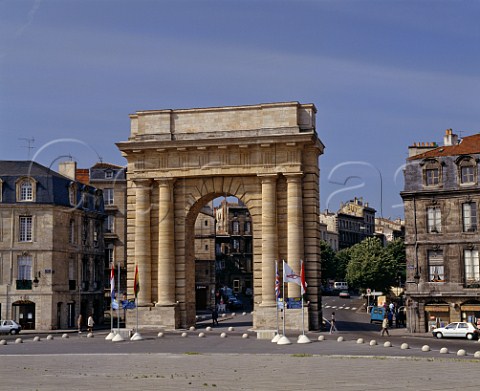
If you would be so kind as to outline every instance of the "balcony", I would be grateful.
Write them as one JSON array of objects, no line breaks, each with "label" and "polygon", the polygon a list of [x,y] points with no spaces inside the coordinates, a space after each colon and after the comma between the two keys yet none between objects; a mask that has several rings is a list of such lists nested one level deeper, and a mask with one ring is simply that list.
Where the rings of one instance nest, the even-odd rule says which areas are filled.
[{"label": "balcony", "polygon": [[32,288],[32,280],[16,280],[16,289],[19,290],[31,290]]}]

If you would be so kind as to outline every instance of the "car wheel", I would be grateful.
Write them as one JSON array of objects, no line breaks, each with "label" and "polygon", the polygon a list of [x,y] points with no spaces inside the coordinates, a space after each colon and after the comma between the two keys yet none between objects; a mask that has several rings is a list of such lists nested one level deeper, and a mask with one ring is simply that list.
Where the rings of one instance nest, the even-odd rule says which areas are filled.
[{"label": "car wheel", "polygon": [[17,332],[17,330],[12,329],[10,332],[10,334],[15,335]]},{"label": "car wheel", "polygon": [[443,334],[439,332],[437,333],[436,334],[436,338],[439,339],[443,338]]},{"label": "car wheel", "polygon": [[469,333],[466,335],[467,340],[468,339],[469,340],[473,340],[473,334]]}]

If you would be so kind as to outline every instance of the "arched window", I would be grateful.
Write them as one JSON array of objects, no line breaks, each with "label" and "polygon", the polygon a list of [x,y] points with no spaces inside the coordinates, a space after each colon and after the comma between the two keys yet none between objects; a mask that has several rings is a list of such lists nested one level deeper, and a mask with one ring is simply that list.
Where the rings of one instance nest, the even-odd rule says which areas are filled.
[{"label": "arched window", "polygon": [[29,180],[23,180],[20,185],[20,201],[33,201],[33,189],[32,182]]},{"label": "arched window", "polygon": [[456,160],[457,168],[458,181],[460,185],[473,185],[477,183],[477,163],[475,159],[470,156],[461,156]]},{"label": "arched window", "polygon": [[431,187],[437,187],[442,184],[442,164],[438,160],[434,159],[425,159],[421,164],[423,167],[423,180],[424,186]]}]

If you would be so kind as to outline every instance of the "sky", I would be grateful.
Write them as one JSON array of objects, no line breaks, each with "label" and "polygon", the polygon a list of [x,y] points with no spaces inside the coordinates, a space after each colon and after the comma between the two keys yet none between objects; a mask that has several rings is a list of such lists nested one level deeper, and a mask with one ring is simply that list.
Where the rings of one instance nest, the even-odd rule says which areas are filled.
[{"label": "sky", "polygon": [[130,132],[129,114],[144,110],[229,106],[292,101],[316,104],[316,130],[326,149],[320,159],[320,209],[338,210],[341,203],[359,196],[377,210],[377,216],[394,219],[402,216],[403,166],[408,155],[408,147],[415,142],[443,142],[444,131],[450,128],[461,137],[477,133],[480,129],[480,1],[442,0],[404,1],[200,0],[110,0],[0,0],[0,160],[32,160],[58,170],[58,162],[73,158],[82,169],[90,167],[100,160],[120,165],[127,164],[114,143],[128,140]]}]

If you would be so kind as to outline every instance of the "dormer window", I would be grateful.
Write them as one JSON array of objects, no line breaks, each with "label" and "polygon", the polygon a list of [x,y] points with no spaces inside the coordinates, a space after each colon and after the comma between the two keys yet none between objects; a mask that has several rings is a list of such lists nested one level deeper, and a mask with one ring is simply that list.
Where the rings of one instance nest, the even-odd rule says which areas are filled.
[{"label": "dormer window", "polygon": [[434,159],[430,159],[422,163],[423,168],[424,184],[426,186],[437,186],[441,184],[442,180],[442,174],[441,165],[438,161]]},{"label": "dormer window", "polygon": [[472,157],[468,156],[463,156],[459,158],[456,161],[458,169],[458,175],[459,181],[461,185],[472,185],[476,183],[477,173],[477,166],[476,162]]},{"label": "dormer window", "polygon": [[105,178],[108,179],[112,179],[113,177],[113,172],[112,170],[109,170],[105,171]]},{"label": "dormer window", "polygon": [[75,206],[76,204],[76,187],[74,183],[71,183],[69,187],[69,203],[71,206]]},{"label": "dormer window", "polygon": [[35,201],[36,194],[35,189],[35,181],[31,178],[22,178],[17,181],[16,186],[16,198],[18,202],[31,202]]},{"label": "dormer window", "polygon": [[3,182],[0,178],[0,202],[2,202],[3,186]]}]

